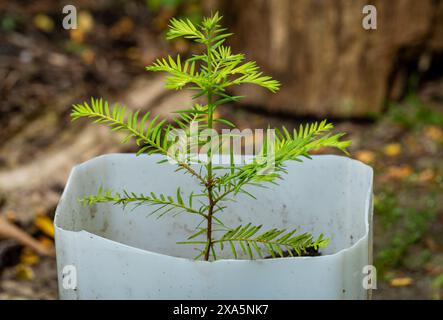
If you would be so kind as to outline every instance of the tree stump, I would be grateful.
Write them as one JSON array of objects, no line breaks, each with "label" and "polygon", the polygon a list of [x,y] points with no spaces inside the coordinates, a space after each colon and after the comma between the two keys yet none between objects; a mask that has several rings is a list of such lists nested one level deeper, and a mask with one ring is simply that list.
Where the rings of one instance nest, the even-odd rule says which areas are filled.
[{"label": "tree stump", "polygon": [[[425,72],[437,64],[437,54],[443,51],[443,1],[425,0],[396,0],[392,1],[338,0],[325,1],[313,0],[251,0],[247,1],[217,0],[217,7],[225,17],[225,21],[235,34],[231,42],[236,51],[246,52],[247,58],[256,60],[265,71],[281,81],[283,86],[279,94],[275,95],[251,87],[240,89],[236,92],[247,96],[243,103],[276,112],[295,115],[309,115],[319,117],[369,117],[382,113],[386,100],[400,98],[405,93],[411,73]],[[376,5],[377,13],[377,30],[365,30],[362,25],[363,7],[368,4]]]}]

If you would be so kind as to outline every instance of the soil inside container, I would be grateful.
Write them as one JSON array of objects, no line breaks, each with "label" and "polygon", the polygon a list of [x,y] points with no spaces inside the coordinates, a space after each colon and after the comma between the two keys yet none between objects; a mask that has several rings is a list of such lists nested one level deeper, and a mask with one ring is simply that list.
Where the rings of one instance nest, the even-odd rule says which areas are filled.
[{"label": "soil inside container", "polygon": [[281,258],[294,256],[292,257],[297,257],[316,256],[321,256],[321,252],[313,247],[310,247],[306,249],[306,252],[304,252],[300,255],[295,252],[295,250],[291,250],[292,256],[288,250],[282,251],[283,255],[281,256],[277,253],[276,253],[274,258],[272,255],[266,256],[265,255],[264,259]]}]

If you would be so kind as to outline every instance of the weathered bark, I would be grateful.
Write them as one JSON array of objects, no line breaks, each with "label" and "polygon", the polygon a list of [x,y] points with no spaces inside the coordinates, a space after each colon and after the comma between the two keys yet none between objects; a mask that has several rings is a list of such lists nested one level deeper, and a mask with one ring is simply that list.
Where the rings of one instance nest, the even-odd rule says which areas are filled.
[{"label": "weathered bark", "polygon": [[[435,52],[443,51],[443,1],[427,0],[395,0],[391,1],[341,0],[321,1],[315,0],[251,0],[247,1],[227,0],[217,0],[217,5],[229,26],[236,35],[231,42],[236,50],[245,52],[248,58],[256,60],[265,70],[283,83],[283,88],[279,94],[273,95],[259,89],[250,87],[237,90],[249,97],[243,103],[265,108],[271,111],[302,115],[345,117],[363,117],[381,113],[386,99],[397,98],[404,94],[410,73],[419,69],[423,71],[431,64],[426,64]],[[378,30],[365,30],[362,26],[363,6],[370,3],[376,5],[378,16]]]}]

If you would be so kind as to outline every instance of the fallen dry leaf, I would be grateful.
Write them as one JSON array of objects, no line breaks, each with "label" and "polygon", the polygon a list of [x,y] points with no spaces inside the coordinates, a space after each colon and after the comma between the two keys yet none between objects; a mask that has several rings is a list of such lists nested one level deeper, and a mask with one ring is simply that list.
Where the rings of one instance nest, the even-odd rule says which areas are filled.
[{"label": "fallen dry leaf", "polygon": [[78,29],[82,30],[85,33],[87,33],[93,30],[94,26],[94,19],[92,15],[87,11],[80,11],[78,15]]},{"label": "fallen dry leaf", "polygon": [[443,141],[443,130],[440,128],[436,126],[429,126],[424,129],[424,135],[428,138],[436,142],[442,143]]},{"label": "fallen dry leaf", "polygon": [[85,37],[86,34],[93,30],[94,26],[94,20],[92,16],[89,12],[85,11],[81,11],[78,16],[78,20],[77,27],[76,29],[70,29],[69,32],[70,38],[74,41],[78,43],[82,43],[84,41]]},{"label": "fallen dry leaf", "polygon": [[367,150],[360,150],[356,152],[355,153],[355,158],[367,164],[371,164],[374,162],[375,158],[375,153],[371,151]]},{"label": "fallen dry leaf", "polygon": [[54,238],[54,227],[52,219],[45,215],[37,215],[34,220],[34,225],[41,231],[46,235],[52,238]]},{"label": "fallen dry leaf", "polygon": [[44,14],[38,14],[34,17],[33,22],[34,26],[40,30],[48,33],[54,30],[54,21],[48,16]]},{"label": "fallen dry leaf", "polygon": [[435,172],[432,169],[428,168],[419,173],[418,177],[418,181],[421,183],[428,183],[433,181],[435,176]]},{"label": "fallen dry leaf", "polygon": [[41,236],[36,240],[38,240],[40,244],[48,249],[50,249],[54,247],[54,240],[45,236]]},{"label": "fallen dry leaf", "polygon": [[85,63],[89,65],[93,63],[95,58],[95,52],[90,49],[86,49],[82,51],[80,55],[82,59]]},{"label": "fallen dry leaf", "polygon": [[19,280],[32,280],[34,277],[34,273],[32,269],[32,268],[27,265],[23,264],[18,264],[15,269],[16,273],[16,278]]},{"label": "fallen dry leaf", "polygon": [[408,286],[412,284],[413,283],[413,279],[409,277],[397,277],[399,278],[394,278],[390,280],[390,285],[393,287],[397,287]]},{"label": "fallen dry leaf", "polygon": [[134,23],[131,18],[130,18],[126,16],[121,18],[118,22],[113,25],[110,31],[112,37],[117,38],[127,35],[133,32],[135,26]]},{"label": "fallen dry leaf", "polygon": [[32,251],[26,248],[24,249],[20,257],[20,261],[22,264],[30,266],[31,265],[37,264],[39,261],[40,260],[38,255],[37,255]]},{"label": "fallen dry leaf", "polygon": [[69,35],[71,39],[75,42],[80,43],[84,41],[85,34],[84,33],[84,32],[79,29],[70,29],[69,31]]},{"label": "fallen dry leaf", "polygon": [[413,172],[413,170],[411,166],[407,165],[403,165],[399,166],[392,166],[388,167],[388,168],[385,175],[385,179],[389,180],[392,179],[403,179],[409,177]]},{"label": "fallen dry leaf", "polygon": [[394,157],[399,155],[401,153],[402,149],[400,144],[398,143],[390,143],[385,146],[383,150],[384,154],[390,157]]}]

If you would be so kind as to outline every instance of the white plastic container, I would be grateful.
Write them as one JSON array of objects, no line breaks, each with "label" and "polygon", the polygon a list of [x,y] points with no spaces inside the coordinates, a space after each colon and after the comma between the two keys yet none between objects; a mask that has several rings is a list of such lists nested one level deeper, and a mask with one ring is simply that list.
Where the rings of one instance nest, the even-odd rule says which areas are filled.
[{"label": "white plastic container", "polygon": [[[147,193],[154,192],[175,195],[177,185],[185,192],[198,191],[198,184],[191,176],[174,172],[175,166],[167,163],[158,165],[159,156],[137,156],[130,154],[113,154],[98,157],[75,167],[72,171],[56,212],[55,224],[60,299],[366,299],[369,293],[362,285],[364,277],[363,268],[372,262],[372,169],[358,161],[339,156],[316,156],[302,163],[288,162],[288,173],[279,184],[268,189],[250,188],[257,200],[241,195],[219,216],[227,225],[234,226],[250,222],[268,227],[297,228],[300,232],[309,231],[316,235],[323,233],[332,240],[329,247],[322,250],[322,256],[252,260],[218,260],[214,262],[193,261],[196,251],[192,245],[180,245],[175,242],[185,240],[199,221],[199,217],[183,213],[177,217],[165,216],[161,220],[149,215],[151,207],[125,208],[107,203],[92,207],[82,206],[78,200],[82,196],[96,193],[100,186],[118,191],[124,190]],[[225,250],[226,257],[229,258],[229,250]]]}]

